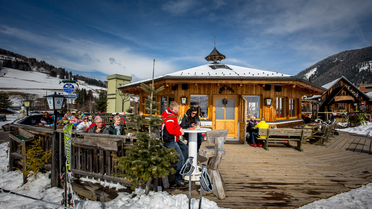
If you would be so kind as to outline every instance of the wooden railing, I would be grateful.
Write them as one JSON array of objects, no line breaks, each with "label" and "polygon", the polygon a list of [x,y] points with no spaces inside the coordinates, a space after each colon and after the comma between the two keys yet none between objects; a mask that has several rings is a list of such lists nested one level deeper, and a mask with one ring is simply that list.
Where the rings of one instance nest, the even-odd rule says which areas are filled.
[{"label": "wooden railing", "polygon": [[[81,176],[116,182],[123,184],[126,184],[123,178],[118,178],[114,177],[114,173],[123,172],[117,170],[115,167],[115,163],[113,160],[113,154],[117,155],[118,157],[125,156],[125,146],[132,146],[136,140],[136,138],[127,136],[105,135],[99,134],[91,134],[80,132],[72,133],[72,148],[71,169],[74,175],[78,177]],[[52,151],[52,157],[49,162],[44,168],[51,171],[51,186],[59,186],[62,169],[65,163],[64,157],[64,134],[62,128],[55,131],[51,128],[36,127],[27,125],[15,125],[10,125],[13,130],[8,133],[11,139],[10,144],[10,156],[9,161],[10,169],[13,170],[17,168],[24,168],[25,165],[21,163],[21,159],[26,160],[25,152],[22,152],[22,147],[25,147],[34,139],[42,137],[42,146],[44,150],[51,149]]]}]

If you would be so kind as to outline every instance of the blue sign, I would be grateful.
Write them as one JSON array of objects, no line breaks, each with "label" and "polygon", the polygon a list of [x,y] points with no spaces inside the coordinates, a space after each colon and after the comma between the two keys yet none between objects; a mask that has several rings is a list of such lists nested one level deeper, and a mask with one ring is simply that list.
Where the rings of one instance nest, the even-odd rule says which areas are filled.
[{"label": "blue sign", "polygon": [[74,90],[74,85],[70,83],[66,83],[63,87],[63,90],[67,93],[72,93]]},{"label": "blue sign", "polygon": [[73,94],[69,95],[65,95],[64,94],[65,98],[71,99],[75,99],[78,98],[78,94]]}]

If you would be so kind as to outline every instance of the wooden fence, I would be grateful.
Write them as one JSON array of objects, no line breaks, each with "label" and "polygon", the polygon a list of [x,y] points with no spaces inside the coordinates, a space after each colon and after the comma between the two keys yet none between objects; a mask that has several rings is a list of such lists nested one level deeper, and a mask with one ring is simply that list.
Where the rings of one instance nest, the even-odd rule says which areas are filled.
[{"label": "wooden fence", "polygon": [[[101,135],[77,132],[72,134],[72,150],[71,169],[75,176],[81,176],[116,182],[122,184],[126,184],[123,178],[114,177],[114,173],[120,172],[115,167],[112,154],[116,154],[118,157],[125,156],[125,147],[133,145],[137,138],[127,136]],[[26,160],[26,152],[21,149],[37,138],[42,138],[41,144],[44,150],[52,149],[52,156],[48,164],[45,165],[44,168],[51,171],[51,186],[60,186],[60,179],[65,162],[64,157],[64,134],[62,129],[54,130],[51,128],[37,127],[26,125],[19,125],[11,124],[9,135],[10,137],[10,151],[9,160],[10,170],[14,170],[17,168],[25,168],[25,164],[21,162],[21,159]]]}]

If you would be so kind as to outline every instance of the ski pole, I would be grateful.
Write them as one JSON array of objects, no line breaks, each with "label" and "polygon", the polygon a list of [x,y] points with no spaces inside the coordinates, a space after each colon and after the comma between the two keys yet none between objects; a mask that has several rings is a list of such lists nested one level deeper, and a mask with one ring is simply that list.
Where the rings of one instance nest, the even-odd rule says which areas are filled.
[{"label": "ski pole", "polygon": [[21,194],[8,190],[1,188],[0,189],[1,194],[3,193],[7,193],[23,197],[31,199],[38,201],[39,201],[50,204],[55,205],[59,207],[68,208],[68,207],[63,206],[50,202],[49,202],[39,199],[25,195]]},{"label": "ski pole", "polygon": [[189,209],[191,209],[191,175],[193,172],[195,168],[192,164],[193,162],[193,158],[195,157],[190,156],[187,160],[183,166],[180,171],[180,174],[183,176],[189,176]]},{"label": "ski pole", "polygon": [[200,192],[199,209],[201,209],[202,198],[203,190],[209,192],[213,190],[213,184],[207,171],[207,166],[204,164],[202,164],[202,169],[200,178],[200,182],[201,188]]}]

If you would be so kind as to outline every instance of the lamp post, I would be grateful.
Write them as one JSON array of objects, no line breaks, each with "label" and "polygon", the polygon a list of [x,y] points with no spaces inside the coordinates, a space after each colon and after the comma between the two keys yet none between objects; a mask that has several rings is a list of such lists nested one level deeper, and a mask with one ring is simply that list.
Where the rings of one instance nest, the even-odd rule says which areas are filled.
[{"label": "lamp post", "polygon": [[24,100],[23,102],[25,107],[26,107],[27,116],[29,116],[29,108],[31,104],[31,101],[29,100]]},{"label": "lamp post", "polygon": [[64,96],[60,95],[57,95],[55,91],[54,94],[45,96],[46,97],[48,102],[49,108],[54,110],[54,130],[56,130],[57,116],[57,110],[63,109],[62,108],[62,107]]}]

